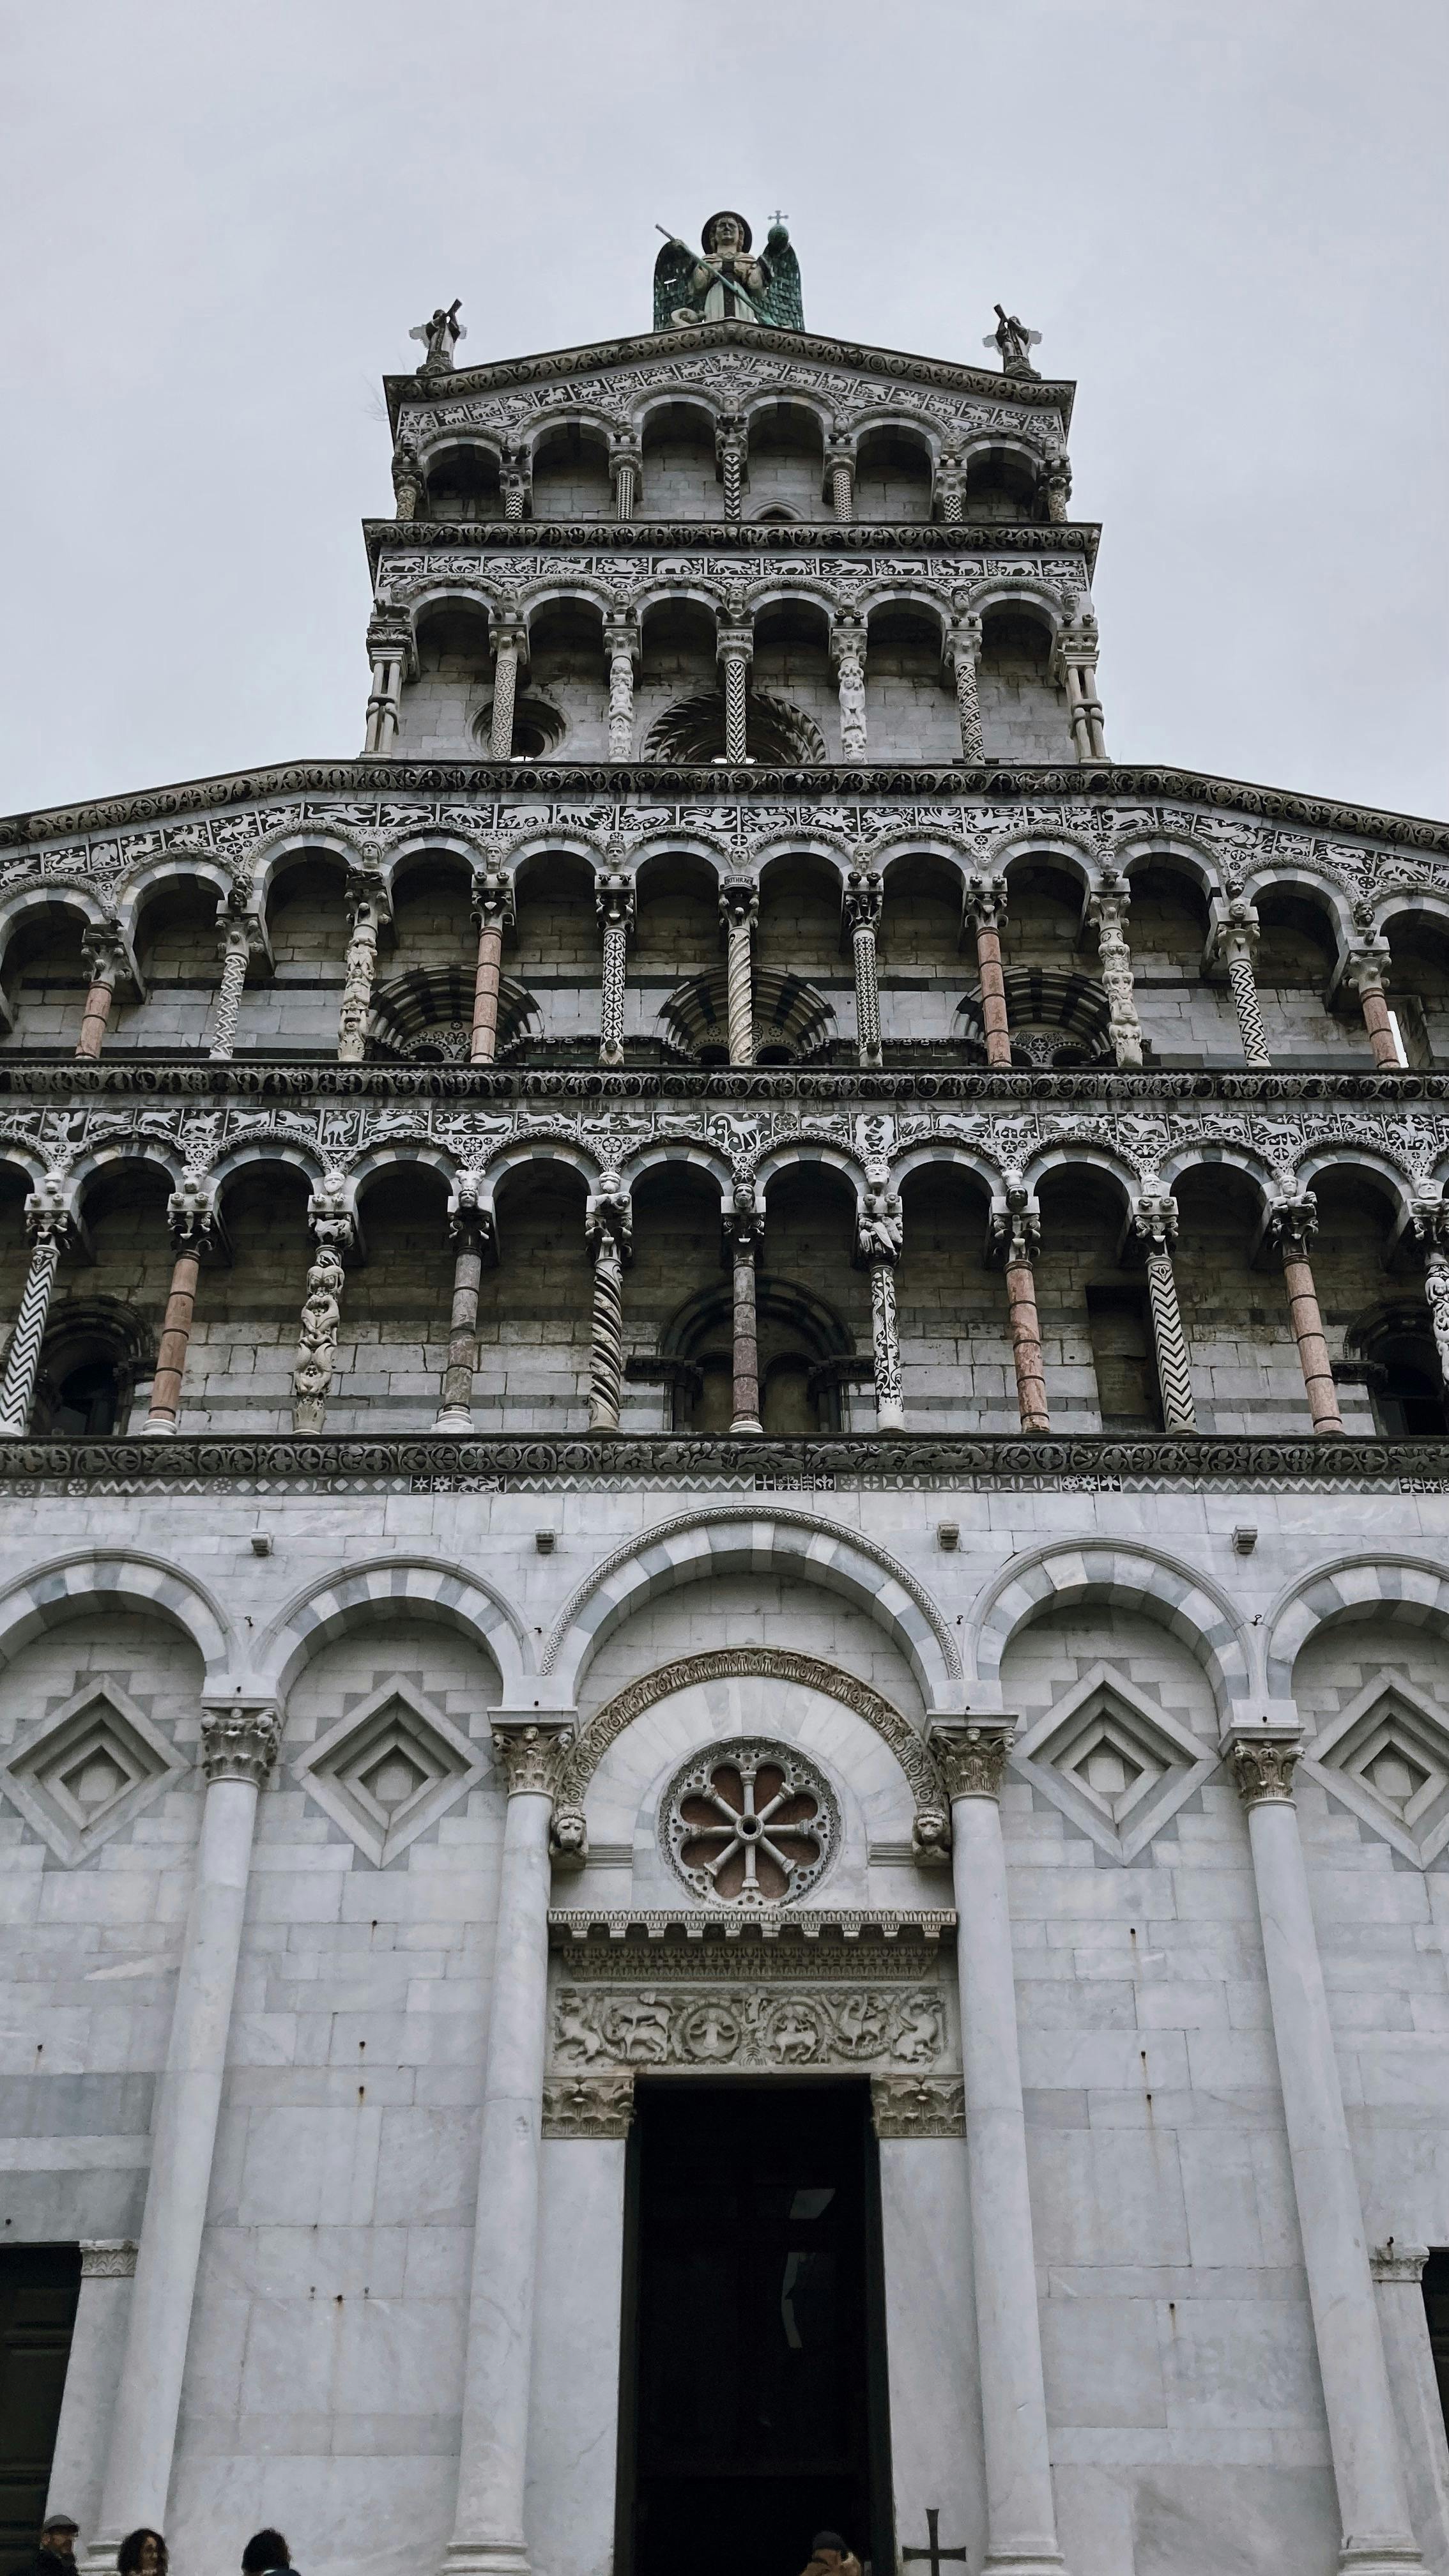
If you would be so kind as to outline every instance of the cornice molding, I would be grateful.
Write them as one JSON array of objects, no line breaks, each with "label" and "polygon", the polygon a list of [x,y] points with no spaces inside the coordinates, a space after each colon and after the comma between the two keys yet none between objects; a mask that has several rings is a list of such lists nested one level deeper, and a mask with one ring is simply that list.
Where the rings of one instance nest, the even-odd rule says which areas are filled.
[{"label": "cornice molding", "polygon": [[567,763],[358,759],[291,762],[201,778],[66,807],[28,811],[0,819],[0,851],[249,806],[302,793],[374,801],[386,796],[497,799],[591,800],[612,809],[631,799],[747,806],[816,798],[833,809],[875,796],[887,801],[979,801],[988,816],[994,801],[1085,799],[1108,806],[1133,800],[1171,800],[1392,843],[1449,857],[1449,821],[1386,812],[1165,765],[859,766],[783,769],[690,768],[661,763]]},{"label": "cornice molding", "polygon": [[617,366],[637,366],[651,359],[668,361],[704,350],[735,350],[853,369],[894,380],[1019,405],[1024,409],[1057,411],[1069,420],[1076,389],[1075,380],[1011,377],[994,370],[803,332],[791,332],[749,324],[723,322],[663,332],[650,330],[595,343],[461,367],[434,376],[386,375],[382,381],[393,427],[404,403],[419,405],[467,394],[560,380]]},{"label": "cornice molding", "polygon": [[338,1099],[599,1103],[821,1103],[882,1109],[899,1102],[960,1102],[1015,1110],[1028,1102],[1107,1112],[1191,1102],[1270,1107],[1310,1102],[1394,1111],[1449,1102],[1449,1073],[1369,1070],[1336,1072],[1122,1071],[1107,1065],[1064,1072],[1001,1069],[715,1068],[693,1071],[671,1067],[609,1068],[573,1065],[494,1066],[319,1062],[239,1057],[225,1062],[134,1052],[84,1063],[65,1053],[49,1059],[0,1054],[0,1098],[83,1104],[100,1096],[176,1100],[254,1098],[298,1102]]},{"label": "cornice molding", "polygon": [[960,523],[799,521],[785,524],[718,520],[635,520],[441,522],[364,519],[363,530],[370,563],[384,552],[475,545],[481,551],[677,552],[694,546],[715,553],[869,553],[882,550],[923,554],[1052,552],[1079,553],[1094,562],[1102,526],[1092,522],[1034,523],[964,522]]},{"label": "cornice molding", "polygon": [[164,1441],[136,1438],[0,1441],[0,1489],[24,1490],[40,1482],[74,1493],[213,1489],[234,1481],[303,1488],[388,1485],[407,1490],[531,1490],[552,1480],[637,1491],[657,1484],[722,1485],[758,1494],[926,1484],[1068,1487],[1069,1491],[1241,1488],[1449,1492],[1449,1439],[1195,1437],[1126,1440],[1098,1433],[1059,1438],[995,1434],[902,1433],[796,1439],[639,1434],[314,1436],[182,1434]]}]

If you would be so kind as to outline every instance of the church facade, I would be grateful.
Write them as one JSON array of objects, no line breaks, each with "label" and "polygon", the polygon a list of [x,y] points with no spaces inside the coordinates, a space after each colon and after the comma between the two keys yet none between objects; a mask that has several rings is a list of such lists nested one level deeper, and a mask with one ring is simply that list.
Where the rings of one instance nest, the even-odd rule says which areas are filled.
[{"label": "church facade", "polygon": [[16,2563],[48,2495],[100,2571],[132,2525],[161,2526],[186,2576],[227,2576],[253,2527],[276,2522],[311,2571],[793,2576],[827,2528],[879,2576],[1449,2572],[1449,2459],[1435,2363],[1449,2348],[1449,826],[1107,755],[1091,583],[1099,530],[1070,511],[1072,393],[1005,313],[984,366],[810,334],[789,237],[728,214],[659,253],[653,332],[512,362],[465,363],[456,306],[421,327],[422,367],[388,382],[395,512],[365,528],[373,581],[365,749],[0,823],[0,1487],[1,2330],[16,2410],[0,2470]]}]

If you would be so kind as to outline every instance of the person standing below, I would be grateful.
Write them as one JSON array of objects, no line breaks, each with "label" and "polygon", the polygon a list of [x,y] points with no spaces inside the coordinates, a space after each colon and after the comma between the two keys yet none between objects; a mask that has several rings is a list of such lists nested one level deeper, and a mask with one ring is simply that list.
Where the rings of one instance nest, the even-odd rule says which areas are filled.
[{"label": "person standing below", "polygon": [[811,2556],[803,2576],[862,2576],[860,2562],[847,2547],[842,2536],[836,2532],[827,2530],[816,2533],[811,2545]]},{"label": "person standing below", "polygon": [[288,2576],[292,2568],[288,2543],[277,2529],[267,2528],[256,2533],[247,2543],[241,2558],[242,2576]]},{"label": "person standing below", "polygon": [[117,2555],[117,2576],[168,2576],[169,2554],[164,2538],[157,2530],[142,2526],[127,2534],[120,2544]]},{"label": "person standing below", "polygon": [[75,2521],[63,2513],[47,2516],[39,2537],[39,2544],[34,2564],[34,2576],[75,2576],[75,2546],[79,2528]]}]

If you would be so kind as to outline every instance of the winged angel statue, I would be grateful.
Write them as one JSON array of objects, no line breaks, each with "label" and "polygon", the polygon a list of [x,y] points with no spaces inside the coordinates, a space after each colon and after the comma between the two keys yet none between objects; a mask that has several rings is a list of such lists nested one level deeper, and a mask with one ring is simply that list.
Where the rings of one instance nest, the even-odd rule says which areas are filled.
[{"label": "winged angel statue", "polygon": [[665,330],[732,318],[795,331],[804,329],[800,269],[782,217],[774,219],[761,257],[752,256],[752,230],[743,217],[729,210],[714,214],[703,228],[701,252],[696,255],[682,240],[667,236],[654,270],[654,330]]}]

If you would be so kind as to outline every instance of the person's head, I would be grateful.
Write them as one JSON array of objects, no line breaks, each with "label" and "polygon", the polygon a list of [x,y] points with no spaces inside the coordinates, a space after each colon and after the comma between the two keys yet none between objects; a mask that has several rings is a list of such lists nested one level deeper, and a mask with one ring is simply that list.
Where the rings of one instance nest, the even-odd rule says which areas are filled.
[{"label": "person's head", "polygon": [[812,2557],[821,2560],[828,2567],[837,2567],[845,2554],[844,2540],[838,2532],[826,2530],[816,2533],[812,2542]]},{"label": "person's head", "polygon": [[277,2529],[267,2528],[256,2533],[246,2544],[241,2561],[243,2576],[267,2576],[267,2571],[290,2568],[291,2563],[288,2542]]},{"label": "person's head", "polygon": [[127,2534],[120,2544],[117,2555],[117,2576],[168,2576],[169,2554],[163,2536],[153,2528],[142,2526]]},{"label": "person's head", "polygon": [[41,2546],[56,2555],[68,2559],[73,2559],[78,2526],[72,2518],[62,2513],[47,2519],[41,2531]]}]

